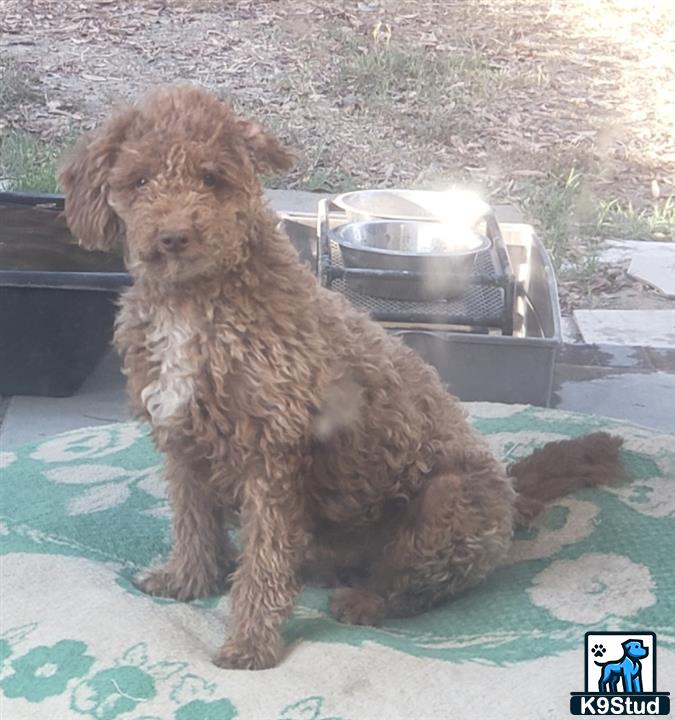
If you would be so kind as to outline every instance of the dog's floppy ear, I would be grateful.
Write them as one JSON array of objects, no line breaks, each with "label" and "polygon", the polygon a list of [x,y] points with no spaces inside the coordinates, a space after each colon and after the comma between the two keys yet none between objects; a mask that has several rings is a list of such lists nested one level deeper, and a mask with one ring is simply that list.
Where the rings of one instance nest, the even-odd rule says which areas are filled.
[{"label": "dog's floppy ear", "polygon": [[263,130],[259,124],[251,120],[239,120],[238,124],[256,171],[262,174],[278,173],[290,170],[295,162],[295,155],[291,150],[283,145],[275,138]]},{"label": "dog's floppy ear", "polygon": [[65,212],[68,225],[82,246],[90,250],[111,250],[124,236],[123,224],[108,203],[108,176],[129,126],[136,113],[131,107],[119,108],[99,129],[83,135],[61,163],[58,172],[58,182],[65,194]]}]

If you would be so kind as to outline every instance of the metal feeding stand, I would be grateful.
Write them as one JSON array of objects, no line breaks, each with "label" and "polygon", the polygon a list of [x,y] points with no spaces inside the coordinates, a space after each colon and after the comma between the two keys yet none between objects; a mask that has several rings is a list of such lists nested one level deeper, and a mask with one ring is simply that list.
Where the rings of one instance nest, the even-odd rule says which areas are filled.
[{"label": "metal feeding stand", "polygon": [[424,274],[410,271],[345,267],[339,245],[332,236],[330,213],[340,209],[327,200],[322,200],[319,206],[317,252],[318,273],[322,285],[345,295],[355,306],[368,311],[372,318],[387,325],[435,325],[451,327],[455,330],[484,334],[497,331],[504,336],[513,335],[516,282],[510,259],[498,223],[492,213],[485,218],[486,234],[490,242],[489,248],[476,254],[472,271],[467,275],[445,275],[443,279],[446,283],[458,283],[466,288],[457,298],[418,301],[386,299],[363,293],[347,283],[350,278],[382,280],[406,278],[412,280],[423,280]]}]

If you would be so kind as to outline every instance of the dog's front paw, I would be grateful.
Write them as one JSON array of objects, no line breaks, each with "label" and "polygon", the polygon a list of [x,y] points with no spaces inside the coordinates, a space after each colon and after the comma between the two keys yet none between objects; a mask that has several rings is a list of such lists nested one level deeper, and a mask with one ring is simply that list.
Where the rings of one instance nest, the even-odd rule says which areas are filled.
[{"label": "dog's front paw", "polygon": [[380,625],[385,615],[385,603],[383,598],[377,594],[364,589],[356,588],[343,588],[334,592],[330,604],[331,612],[338,621],[347,624],[376,626]]},{"label": "dog's front paw", "polygon": [[156,569],[142,573],[134,579],[134,583],[138,589],[149,595],[173,599],[181,601],[188,601],[215,594],[218,590],[220,584],[203,573],[197,573],[188,576],[184,573],[179,573],[168,564]]},{"label": "dog's front paw", "polygon": [[235,669],[258,670],[268,669],[273,667],[277,664],[279,651],[277,649],[263,648],[256,647],[248,643],[240,643],[233,641],[229,641],[219,651],[214,660],[214,664],[225,669]]},{"label": "dog's front paw", "polygon": [[144,572],[134,578],[134,585],[144,593],[149,595],[174,599],[184,601],[191,599],[190,594],[175,573],[168,567],[163,566],[154,570]]}]

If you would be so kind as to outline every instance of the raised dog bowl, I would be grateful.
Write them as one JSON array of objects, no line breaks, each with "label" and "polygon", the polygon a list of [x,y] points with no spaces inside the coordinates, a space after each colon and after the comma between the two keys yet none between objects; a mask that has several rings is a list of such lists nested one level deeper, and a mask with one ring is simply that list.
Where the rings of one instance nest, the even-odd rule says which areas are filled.
[{"label": "raised dog bowl", "polygon": [[489,238],[469,230],[461,231],[440,223],[432,222],[375,220],[345,224],[332,231],[332,237],[339,245],[345,267],[384,271],[400,271],[395,276],[347,277],[348,284],[356,290],[377,297],[402,300],[447,299],[461,295],[473,270],[477,255],[490,247]]},{"label": "raised dog bowl", "polygon": [[[397,335],[437,369],[450,390],[462,400],[549,405],[552,391],[554,362],[561,340],[561,323],[555,274],[547,252],[528,224],[501,222],[499,226],[515,274],[518,279],[515,303],[513,307],[513,331],[511,335],[489,333],[424,320],[398,321],[381,321],[390,333]],[[318,217],[312,213],[289,213],[284,219],[284,230],[296,246],[300,238],[304,243],[316,232]],[[332,232],[344,223],[344,215],[340,213],[329,216],[329,226]],[[356,305],[372,314],[372,306]]]}]

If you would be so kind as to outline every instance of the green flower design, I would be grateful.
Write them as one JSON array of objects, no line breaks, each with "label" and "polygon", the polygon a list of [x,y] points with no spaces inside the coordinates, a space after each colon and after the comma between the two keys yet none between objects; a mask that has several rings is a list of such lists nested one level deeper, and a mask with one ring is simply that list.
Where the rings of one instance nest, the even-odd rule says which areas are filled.
[{"label": "green flower design", "polygon": [[79,683],[73,693],[71,708],[81,714],[88,715],[99,720],[112,720],[135,709],[139,703],[152,699],[156,694],[156,687],[153,677],[144,671],[132,665],[127,665],[105,669],[99,672],[92,677]]},{"label": "green flower design", "polygon": [[322,710],[324,698],[320,696],[310,696],[286,707],[282,710],[278,720],[342,720],[342,718],[336,717],[322,717]]},{"label": "green flower design", "polygon": [[215,701],[209,702],[201,700],[195,700],[185,705],[178,710],[175,715],[175,720],[233,720],[239,713],[228,699],[221,699]]},{"label": "green flower design", "polygon": [[0,667],[5,665],[5,662],[8,660],[12,653],[11,646],[8,641],[4,639],[0,639]]},{"label": "green flower design", "polygon": [[63,693],[70,680],[85,675],[94,661],[93,657],[85,655],[86,646],[83,642],[71,640],[62,640],[51,646],[39,646],[32,649],[28,653],[13,660],[11,664],[14,672],[0,682],[5,695],[10,698],[21,697],[31,702],[39,702],[48,697]]}]

